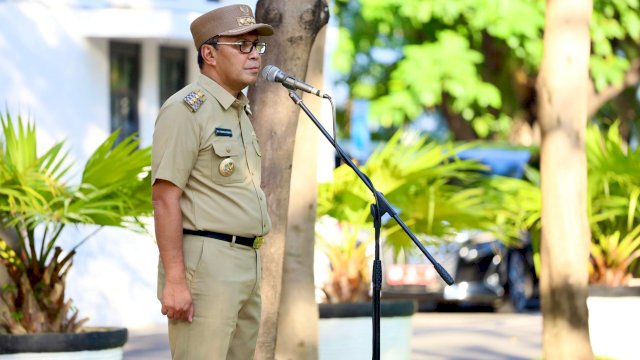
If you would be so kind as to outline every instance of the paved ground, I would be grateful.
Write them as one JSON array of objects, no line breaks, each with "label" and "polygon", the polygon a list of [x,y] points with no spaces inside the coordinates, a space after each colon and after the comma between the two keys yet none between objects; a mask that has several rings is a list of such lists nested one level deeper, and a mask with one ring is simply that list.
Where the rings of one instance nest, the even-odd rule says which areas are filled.
[{"label": "paved ground", "polygon": [[124,360],[170,360],[171,358],[168,345],[168,340],[165,326],[160,326],[158,327],[145,329],[129,330],[129,339],[124,348]]},{"label": "paved ground", "polygon": [[[538,312],[522,314],[502,314],[477,312],[429,312],[416,314],[413,318],[412,360],[485,360],[511,359],[516,360],[530,360],[542,358],[542,319]],[[130,331],[130,339],[125,348],[124,360],[169,360],[170,356],[164,327]]]},{"label": "paved ground", "polygon": [[542,318],[538,312],[525,314],[467,313],[422,313],[414,317],[413,324],[412,351],[412,360],[464,360],[471,359],[475,360],[520,359],[525,360],[540,359],[542,355]]}]

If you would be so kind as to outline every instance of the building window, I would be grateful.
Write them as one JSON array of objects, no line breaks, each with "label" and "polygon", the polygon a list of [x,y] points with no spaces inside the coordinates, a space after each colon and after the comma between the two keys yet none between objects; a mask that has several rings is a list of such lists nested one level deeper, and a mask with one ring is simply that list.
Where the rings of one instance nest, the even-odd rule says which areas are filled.
[{"label": "building window", "polygon": [[141,52],[139,44],[132,44],[112,41],[110,44],[110,99],[111,121],[111,132],[121,129],[117,140],[118,144],[127,137],[139,131],[139,115],[138,108],[140,77],[140,64]]},{"label": "building window", "polygon": [[160,72],[159,76],[160,80],[160,90],[159,95],[161,104],[165,102],[169,97],[186,85],[187,61],[187,50],[183,48],[168,47],[162,46],[160,49]]}]

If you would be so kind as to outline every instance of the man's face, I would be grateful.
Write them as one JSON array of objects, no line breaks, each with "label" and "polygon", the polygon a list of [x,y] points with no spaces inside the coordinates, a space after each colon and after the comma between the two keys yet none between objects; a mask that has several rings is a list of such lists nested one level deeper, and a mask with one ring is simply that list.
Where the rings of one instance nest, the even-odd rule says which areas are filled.
[{"label": "man's face", "polygon": [[[257,81],[261,66],[261,56],[254,46],[249,53],[241,53],[239,45],[218,44],[216,52],[216,70],[219,83],[232,93],[238,92]],[[218,43],[232,43],[242,41],[256,42],[258,39],[257,33],[249,33],[237,36],[223,36],[219,38]]]}]

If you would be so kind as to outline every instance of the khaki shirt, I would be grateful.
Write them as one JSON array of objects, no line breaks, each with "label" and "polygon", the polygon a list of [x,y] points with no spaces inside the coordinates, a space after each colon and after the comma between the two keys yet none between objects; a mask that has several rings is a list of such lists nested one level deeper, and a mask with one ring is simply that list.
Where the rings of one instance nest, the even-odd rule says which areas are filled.
[{"label": "khaki shirt", "polygon": [[[243,94],[235,98],[209,77],[200,75],[197,81],[187,86],[168,99],[161,108],[155,124],[152,153],[152,182],[161,179],[169,181],[183,190],[180,202],[184,229],[211,231],[246,237],[265,235],[271,228],[271,222],[267,211],[266,198],[261,188],[261,153],[257,137],[248,116],[250,112],[247,97]],[[205,95],[205,100],[194,112],[184,100],[190,93],[199,91]],[[224,160],[226,165],[233,164],[233,172],[225,171],[221,164]]]}]

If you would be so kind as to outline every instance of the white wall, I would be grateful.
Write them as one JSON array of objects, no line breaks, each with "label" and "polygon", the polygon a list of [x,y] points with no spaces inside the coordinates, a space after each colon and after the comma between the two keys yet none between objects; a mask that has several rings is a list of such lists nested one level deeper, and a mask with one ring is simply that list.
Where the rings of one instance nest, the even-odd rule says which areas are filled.
[{"label": "white wall", "polygon": [[73,142],[74,155],[78,158],[85,158],[98,142],[105,138],[109,120],[108,115],[109,86],[107,81],[108,65],[106,41],[80,38],[66,27],[62,19],[50,16],[49,9],[37,3],[5,3],[0,4],[0,54],[0,99],[12,115],[21,114],[35,120],[40,131],[40,146],[45,147],[66,138]]}]

